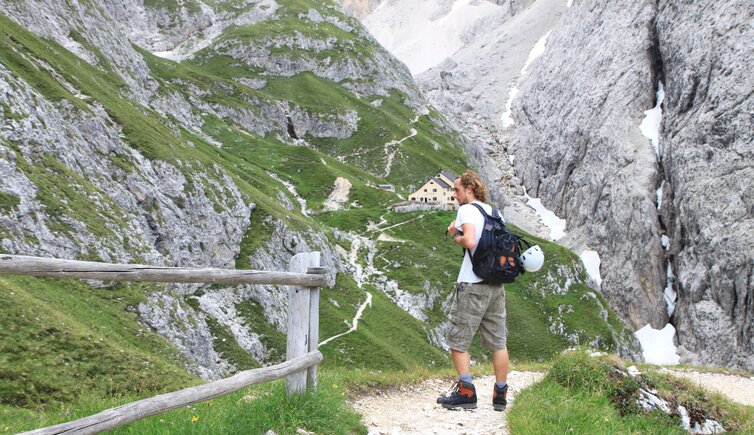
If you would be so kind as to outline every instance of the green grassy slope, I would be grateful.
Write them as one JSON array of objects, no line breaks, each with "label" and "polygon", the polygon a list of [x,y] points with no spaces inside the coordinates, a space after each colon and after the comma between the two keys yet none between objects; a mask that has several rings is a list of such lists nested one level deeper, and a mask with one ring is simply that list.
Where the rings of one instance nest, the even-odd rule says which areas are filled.
[{"label": "green grassy slope", "polygon": [[[547,259],[541,272],[523,274],[516,282],[505,286],[509,331],[509,348],[513,358],[525,360],[546,359],[572,345],[589,344],[604,350],[616,350],[616,340],[622,340],[629,334],[601,295],[585,286],[586,272],[575,254],[556,244],[527,234],[514,228],[530,242],[541,246]],[[376,240],[382,232],[397,241],[378,241],[374,265],[398,284],[401,290],[419,294],[426,293],[428,288],[442,295],[426,313],[428,320],[426,328],[435,327],[446,318],[440,303],[451,293],[460,266],[462,250],[448,240],[443,232],[455,215],[453,211],[429,211],[405,213],[386,212],[380,208],[343,214],[335,212],[318,215],[317,219],[326,224]],[[385,222],[380,226],[384,231],[367,231],[367,224],[379,222],[381,217]],[[483,359],[484,354],[476,343],[472,350],[475,357]],[[553,324],[558,318],[562,326],[561,330],[551,330]],[[573,276],[573,282],[568,282],[568,276]]]},{"label": "green grassy slope", "polygon": [[4,432],[3,425],[10,427],[41,413],[72,410],[79,403],[80,397],[109,397],[145,395],[167,392],[199,383],[199,379],[185,371],[186,361],[172,345],[139,322],[135,307],[144,300],[145,292],[154,291],[158,286],[146,284],[95,288],[78,281],[0,276],[0,432]]}]

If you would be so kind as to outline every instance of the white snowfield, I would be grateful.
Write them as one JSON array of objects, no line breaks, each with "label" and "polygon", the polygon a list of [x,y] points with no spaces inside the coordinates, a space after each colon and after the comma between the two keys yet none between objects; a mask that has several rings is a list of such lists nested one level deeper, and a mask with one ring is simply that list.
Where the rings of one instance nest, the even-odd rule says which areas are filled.
[{"label": "white snowfield", "polygon": [[585,250],[579,255],[585,267],[588,274],[595,282],[598,286],[601,285],[602,279],[601,280],[600,267],[601,261],[599,255],[596,251],[590,250]]},{"label": "white snowfield", "polygon": [[566,220],[560,218],[553,212],[544,206],[539,198],[531,198],[525,191],[524,195],[527,200],[527,205],[534,209],[544,225],[550,229],[550,236],[551,240],[556,241],[565,236]]},{"label": "white snowfield", "polygon": [[487,1],[471,0],[440,1],[434,0],[404,0],[396,1],[386,0],[362,21],[373,36],[386,48],[400,60],[408,66],[412,74],[416,75],[438,64],[453,54],[466,44],[466,40],[476,27],[481,19],[505,13],[508,9]]},{"label": "white snowfield", "polygon": [[676,347],[674,343],[675,329],[672,324],[668,324],[661,330],[654,329],[648,324],[634,333],[641,343],[643,355],[647,363],[659,365],[672,365],[679,364],[680,360]]}]

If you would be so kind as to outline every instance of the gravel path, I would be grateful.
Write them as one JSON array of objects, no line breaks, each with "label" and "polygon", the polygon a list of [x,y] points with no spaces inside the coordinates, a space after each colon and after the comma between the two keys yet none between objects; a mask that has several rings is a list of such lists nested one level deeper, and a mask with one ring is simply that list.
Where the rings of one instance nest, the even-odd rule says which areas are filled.
[{"label": "gravel path", "polygon": [[[452,385],[451,381],[434,379],[419,384],[402,387],[396,391],[379,392],[373,395],[361,397],[351,402],[351,406],[363,416],[370,435],[417,434],[443,434],[447,433],[464,434],[507,434],[506,412],[497,412],[493,410],[491,402],[494,376],[485,376],[474,379],[478,398],[478,408],[474,410],[453,411],[445,409],[435,403],[437,397],[449,390]],[[511,371],[508,377],[509,386],[508,403],[509,408],[519,391],[542,379],[544,373],[534,372],[523,372]]]},{"label": "gravel path", "polygon": [[690,380],[696,384],[713,391],[716,391],[726,396],[733,401],[745,405],[754,406],[754,376],[749,377],[719,373],[706,373],[689,370],[665,369],[665,371],[669,372],[676,376]]}]

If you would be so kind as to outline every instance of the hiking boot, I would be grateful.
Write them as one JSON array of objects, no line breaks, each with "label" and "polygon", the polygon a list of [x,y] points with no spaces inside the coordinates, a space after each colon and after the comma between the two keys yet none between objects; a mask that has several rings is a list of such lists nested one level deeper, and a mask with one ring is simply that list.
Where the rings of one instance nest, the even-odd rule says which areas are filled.
[{"label": "hiking boot", "polygon": [[477,399],[474,384],[458,380],[448,396],[439,397],[436,402],[447,409],[476,409],[477,405]]},{"label": "hiking boot", "polygon": [[507,404],[507,399],[508,385],[506,384],[503,388],[499,388],[495,385],[494,387],[492,404],[495,411],[504,411]]}]

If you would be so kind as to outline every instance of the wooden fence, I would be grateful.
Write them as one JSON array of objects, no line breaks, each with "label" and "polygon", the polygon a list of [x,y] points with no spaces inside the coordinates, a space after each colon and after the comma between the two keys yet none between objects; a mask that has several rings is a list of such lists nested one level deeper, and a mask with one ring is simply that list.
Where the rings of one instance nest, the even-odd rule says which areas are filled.
[{"label": "wooden fence", "polygon": [[319,287],[327,285],[326,270],[320,266],[320,252],[299,253],[290,260],[289,272],[215,269],[190,269],[128,264],[114,264],[11,255],[0,255],[0,274],[8,274],[110,281],[143,281],[180,283],[245,284],[266,284],[289,285],[288,328],[286,362],[273,366],[245,371],[224,379],[126,404],[77,420],[28,432],[25,434],[83,434],[96,433],[115,428],[137,420],[177,408],[228,394],[249,386],[286,377],[286,389],[289,395],[316,388],[317,376],[317,365],[324,358],[317,348],[319,340]]}]

